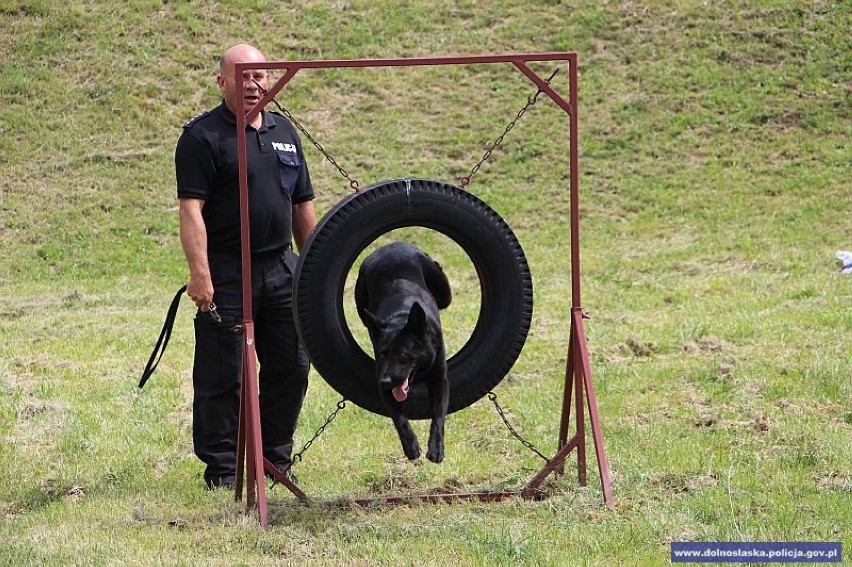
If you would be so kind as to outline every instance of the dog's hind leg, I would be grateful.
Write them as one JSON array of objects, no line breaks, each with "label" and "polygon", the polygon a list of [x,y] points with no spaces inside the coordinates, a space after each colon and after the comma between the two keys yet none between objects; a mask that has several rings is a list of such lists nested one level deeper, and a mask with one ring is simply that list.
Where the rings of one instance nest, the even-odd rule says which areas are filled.
[{"label": "dog's hind leg", "polygon": [[446,374],[446,365],[444,363],[437,373],[437,377],[433,378],[433,382],[429,386],[429,393],[432,410],[432,419],[430,429],[430,435],[427,454],[427,459],[435,463],[441,463],[444,457],[444,432],[445,418],[448,410],[449,392],[448,380]]}]

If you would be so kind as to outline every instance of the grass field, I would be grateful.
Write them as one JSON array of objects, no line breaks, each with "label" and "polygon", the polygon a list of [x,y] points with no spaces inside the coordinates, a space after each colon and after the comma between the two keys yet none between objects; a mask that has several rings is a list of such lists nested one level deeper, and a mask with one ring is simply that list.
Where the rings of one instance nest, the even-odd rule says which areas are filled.
[{"label": "grass field", "polygon": [[[847,1],[609,2],[279,2],[252,0],[209,2],[0,0],[0,474],[0,565],[160,565],[660,565],[669,563],[669,544],[678,541],[841,541],[847,565],[852,549],[852,276],[840,275],[834,252],[852,249],[852,8]],[[545,500],[361,508],[350,504],[351,497],[518,488],[539,469],[543,461],[512,437],[487,398],[448,418],[445,463],[406,462],[389,420],[348,405],[306,453],[295,470],[312,503],[302,506],[281,486],[269,490],[270,529],[226,491],[205,492],[191,443],[192,308],[183,302],[169,349],[148,387],[135,387],[173,293],[188,277],[177,235],[173,150],[183,122],[217,102],[216,61],[223,49],[242,40],[254,43],[271,59],[323,59],[576,51],[580,61],[580,180],[583,307],[591,314],[586,329],[616,508],[605,508],[589,443],[590,484],[580,488],[572,456],[563,476],[548,479]],[[391,177],[416,176],[452,181],[467,173],[535,91],[534,85],[508,64],[457,67],[303,71],[278,98],[362,186]],[[567,119],[552,102],[541,96],[475,177],[469,189],[496,209],[517,234],[531,266],[536,306],[529,338],[517,364],[495,391],[513,426],[546,455],[555,451],[569,331],[570,292]],[[422,228],[404,234],[425,244],[450,272],[457,299],[444,318],[451,352],[465,343],[480,297],[471,265],[453,242]],[[307,442],[341,397],[313,373],[296,445]],[[349,192],[348,184],[314,147],[307,149],[321,214]],[[567,94],[566,72],[554,77],[554,89]],[[536,63],[534,70],[547,77],[555,66]]]}]

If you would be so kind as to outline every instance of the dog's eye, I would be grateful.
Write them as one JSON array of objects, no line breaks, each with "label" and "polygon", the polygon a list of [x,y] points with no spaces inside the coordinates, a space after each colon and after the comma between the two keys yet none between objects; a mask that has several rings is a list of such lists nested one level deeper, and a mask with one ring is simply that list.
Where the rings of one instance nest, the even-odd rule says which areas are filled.
[{"label": "dog's eye", "polygon": [[386,356],[396,361],[404,363],[408,362],[411,357],[407,349],[396,348],[385,354]]}]

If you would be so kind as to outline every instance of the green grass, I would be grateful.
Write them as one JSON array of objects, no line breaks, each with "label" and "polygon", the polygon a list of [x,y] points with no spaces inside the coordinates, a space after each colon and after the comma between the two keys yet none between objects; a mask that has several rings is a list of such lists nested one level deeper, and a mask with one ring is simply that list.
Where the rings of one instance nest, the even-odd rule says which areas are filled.
[{"label": "green grass", "polygon": [[[0,564],[149,564],[662,565],[673,541],[842,541],[852,551],[852,355],[852,278],[838,273],[834,251],[851,248],[852,10],[845,2],[601,3],[593,2],[270,2],[265,0],[180,3],[138,0],[121,3],[0,0],[0,413]],[[191,307],[182,305],[171,345],[148,387],[135,388],[172,294],[187,276],[178,238],[172,152],[183,122],[219,100],[213,79],[220,51],[237,41],[253,41],[272,59],[321,59],[563,51],[579,52],[583,306],[592,316],[585,326],[617,508],[604,508],[591,444],[589,486],[578,486],[573,454],[563,476],[548,479],[546,500],[359,508],[351,497],[519,488],[541,467],[541,460],[510,436],[487,398],[448,418],[446,462],[408,464],[388,420],[348,405],[296,466],[299,482],[314,502],[302,506],[281,486],[269,491],[270,529],[260,530],[255,515],[225,492],[206,493],[191,445]],[[535,90],[511,65],[302,71],[278,97],[362,186],[390,177],[421,176],[451,181],[466,174]],[[542,96],[469,186],[505,218],[522,243],[535,279],[535,315],[521,359],[495,391],[510,420],[534,446],[549,454],[556,447],[570,310],[567,137],[566,115]],[[475,318],[479,295],[468,259],[447,239],[416,228],[407,233],[436,255],[451,275],[457,299],[444,318],[450,349],[460,348]],[[303,443],[322,425],[340,397],[314,373],[296,442]],[[348,183],[309,146],[320,214],[348,193]],[[554,66],[536,63],[533,68],[546,77]],[[553,85],[567,93],[564,72]],[[427,422],[414,425],[425,439]]]}]

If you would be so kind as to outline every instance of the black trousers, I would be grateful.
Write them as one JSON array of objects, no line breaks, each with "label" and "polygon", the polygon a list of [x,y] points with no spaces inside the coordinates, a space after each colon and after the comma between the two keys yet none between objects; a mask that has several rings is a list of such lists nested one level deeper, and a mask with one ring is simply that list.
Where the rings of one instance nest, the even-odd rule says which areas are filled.
[{"label": "black trousers", "polygon": [[[209,482],[219,477],[229,477],[235,475],[243,337],[238,327],[243,322],[241,261],[239,255],[223,253],[210,253],[209,261],[214,287],[214,299],[221,321],[217,322],[209,312],[197,312],[195,319],[195,351],[193,371],[193,440],[195,454],[206,464],[205,479]],[[252,257],[252,315],[258,364],[262,442],[264,456],[279,467],[290,462],[294,433],[308,383],[309,362],[296,333],[292,312],[292,287],[297,255],[289,248],[279,253]]]}]

